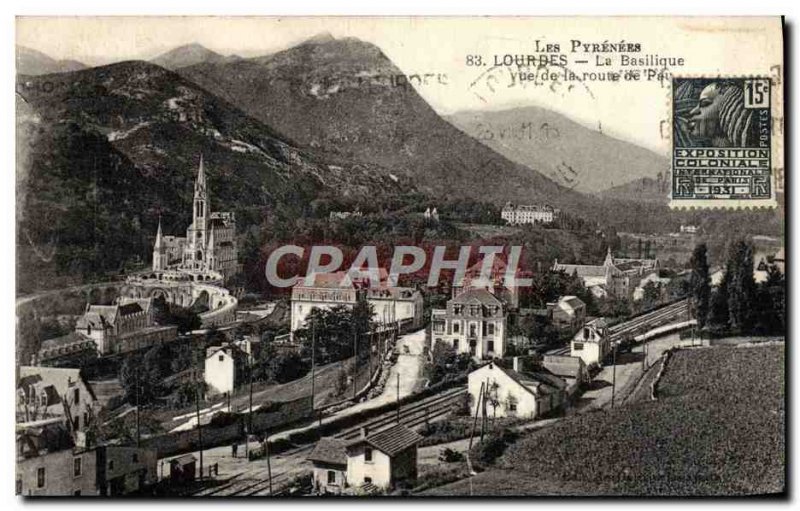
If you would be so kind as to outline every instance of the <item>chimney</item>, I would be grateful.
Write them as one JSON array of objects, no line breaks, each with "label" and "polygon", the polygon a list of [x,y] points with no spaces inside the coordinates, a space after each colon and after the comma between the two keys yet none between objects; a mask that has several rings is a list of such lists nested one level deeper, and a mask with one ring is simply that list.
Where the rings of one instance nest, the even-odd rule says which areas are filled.
[{"label": "chimney", "polygon": [[369,430],[368,426],[362,426],[360,429],[360,437],[363,439],[367,437],[369,432]]}]

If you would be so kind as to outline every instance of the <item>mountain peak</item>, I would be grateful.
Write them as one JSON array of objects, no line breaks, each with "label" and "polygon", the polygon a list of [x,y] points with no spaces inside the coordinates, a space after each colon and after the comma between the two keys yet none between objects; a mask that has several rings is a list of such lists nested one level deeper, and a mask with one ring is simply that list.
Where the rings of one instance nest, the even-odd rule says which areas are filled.
[{"label": "mountain peak", "polygon": [[325,44],[336,41],[336,38],[329,32],[325,31],[317,34],[302,42],[301,44]]},{"label": "mountain peak", "polygon": [[86,65],[75,60],[57,60],[40,51],[20,45],[16,45],[16,66],[18,74],[33,75],[37,75],[66,72],[85,69]]},{"label": "mountain peak", "polygon": [[151,62],[171,70],[202,63],[213,63],[226,60],[224,56],[207,48],[196,42],[180,46],[166,52],[151,60]]}]

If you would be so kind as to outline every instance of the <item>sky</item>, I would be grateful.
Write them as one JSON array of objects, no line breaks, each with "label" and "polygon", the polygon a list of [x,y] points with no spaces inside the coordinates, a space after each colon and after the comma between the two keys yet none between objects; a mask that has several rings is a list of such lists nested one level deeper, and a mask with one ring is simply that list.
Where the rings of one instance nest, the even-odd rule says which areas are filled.
[{"label": "sky", "polygon": [[[612,69],[620,70],[619,55],[570,52],[574,40],[586,43],[625,42],[640,44],[642,49],[636,56],[682,57],[685,65],[670,70],[679,76],[762,75],[774,73],[773,66],[783,61],[779,18],[663,18],[511,17],[436,18],[294,17],[286,18],[240,17],[119,17],[18,17],[16,25],[16,43],[35,49],[57,59],[75,59],[93,66],[127,59],[150,59],[181,44],[198,43],[220,53],[251,57],[280,51],[325,31],[336,37],[354,37],[375,44],[407,75],[430,74],[429,84],[413,84],[422,97],[442,116],[464,110],[493,110],[530,105],[548,108],[608,135],[627,140],[663,154],[669,154],[668,125],[670,102],[668,82],[658,80],[614,83],[589,79],[568,84],[558,81],[522,86],[509,74],[518,68],[493,65],[495,56],[535,54],[535,44],[557,44],[568,60],[568,70],[602,73],[607,67],[596,67],[596,58],[613,57]],[[483,67],[469,66],[467,60],[469,55],[481,55]]]}]

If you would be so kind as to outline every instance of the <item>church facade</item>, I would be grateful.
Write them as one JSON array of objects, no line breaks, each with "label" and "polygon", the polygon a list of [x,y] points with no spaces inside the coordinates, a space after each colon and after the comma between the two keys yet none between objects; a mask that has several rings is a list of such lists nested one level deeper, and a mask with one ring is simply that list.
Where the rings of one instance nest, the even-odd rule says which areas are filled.
[{"label": "church facade", "polygon": [[187,229],[185,238],[163,235],[160,221],[153,250],[153,270],[181,269],[196,271],[217,271],[227,280],[238,272],[238,256],[235,236],[236,232],[235,215],[231,212],[212,212],[210,207],[209,190],[206,181],[204,163],[201,156],[194,188],[193,207],[193,220]]}]

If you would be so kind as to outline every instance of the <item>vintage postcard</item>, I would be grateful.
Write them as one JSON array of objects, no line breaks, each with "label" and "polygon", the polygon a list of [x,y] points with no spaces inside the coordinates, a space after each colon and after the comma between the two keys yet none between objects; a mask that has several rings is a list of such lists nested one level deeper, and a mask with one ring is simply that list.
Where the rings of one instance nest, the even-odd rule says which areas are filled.
[{"label": "vintage postcard", "polygon": [[16,494],[25,499],[40,497],[553,497],[733,497],[786,495],[786,200],[784,185],[784,26],[781,17],[22,17],[16,19],[16,345],[15,372]]}]

